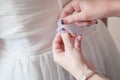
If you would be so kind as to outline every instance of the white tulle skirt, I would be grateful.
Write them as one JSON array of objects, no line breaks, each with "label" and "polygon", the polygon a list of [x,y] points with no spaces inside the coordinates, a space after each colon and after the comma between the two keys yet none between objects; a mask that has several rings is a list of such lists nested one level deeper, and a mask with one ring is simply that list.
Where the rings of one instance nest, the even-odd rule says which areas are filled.
[{"label": "white tulle skirt", "polygon": [[[70,74],[54,62],[52,56],[51,47],[45,51],[41,52],[42,51],[38,50],[35,52],[29,52],[30,49],[31,51],[31,48],[29,48],[29,50],[26,49],[26,47],[31,47],[29,44],[29,42],[26,37],[22,37],[24,38],[8,39],[0,39],[0,80],[75,80]],[[89,28],[89,30],[85,30],[81,28],[81,30],[77,32],[79,32],[83,35],[82,48],[83,53],[86,58],[94,65],[97,70],[102,72],[106,74],[110,79],[111,80],[120,80],[120,54],[119,54],[117,49],[110,34],[103,23],[101,21],[99,24],[94,27]],[[45,46],[40,47],[41,48]],[[76,28],[75,30],[77,30]],[[4,45],[4,49],[3,47]]]}]

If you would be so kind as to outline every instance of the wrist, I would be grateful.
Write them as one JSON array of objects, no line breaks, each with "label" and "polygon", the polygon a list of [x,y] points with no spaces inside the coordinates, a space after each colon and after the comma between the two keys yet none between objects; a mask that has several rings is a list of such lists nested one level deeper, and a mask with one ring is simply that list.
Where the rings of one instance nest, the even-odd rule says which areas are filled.
[{"label": "wrist", "polygon": [[107,76],[104,74],[100,72],[96,71],[92,73],[94,74],[92,76],[88,76],[87,79],[88,80],[109,80]]},{"label": "wrist", "polygon": [[93,72],[95,70],[92,66],[92,68],[89,66],[85,64],[81,66],[82,67],[77,68],[73,75],[76,79],[77,80],[82,80],[83,77],[89,73]]}]

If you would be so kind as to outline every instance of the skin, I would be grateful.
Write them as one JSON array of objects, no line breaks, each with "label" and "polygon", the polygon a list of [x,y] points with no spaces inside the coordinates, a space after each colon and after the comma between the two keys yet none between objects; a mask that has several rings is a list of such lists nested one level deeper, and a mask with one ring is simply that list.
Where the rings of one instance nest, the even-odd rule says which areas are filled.
[{"label": "skin", "polygon": [[[85,75],[90,72],[95,70],[94,66],[86,59],[85,58],[82,53],[81,46],[80,48],[81,44],[82,36],[70,35],[65,29],[64,31],[58,32],[57,33],[53,42],[53,47],[52,49],[53,53],[54,61],[64,68],[74,76],[77,80],[81,80],[83,75]],[[73,0],[63,8],[62,12],[60,17],[61,17],[64,23],[65,24],[69,24],[74,23],[79,26],[86,25],[90,25],[95,24],[97,19],[99,19],[109,17],[119,17],[120,15],[120,0]],[[89,80],[108,80],[104,75],[100,74],[95,74],[88,79]],[[108,7],[109,5],[109,9]]]},{"label": "skin", "polygon": [[[80,47],[81,45],[82,37],[81,35],[77,36],[75,34],[71,35],[65,30],[66,31],[59,32],[57,33],[53,42],[53,53],[54,61],[60,65],[65,69],[71,73],[77,80],[81,80],[85,74],[86,76],[88,72],[89,74],[91,71],[95,71],[95,69],[91,63],[88,63],[90,62],[86,59],[85,58],[82,53],[81,47]],[[107,80],[103,75],[99,74],[95,74],[90,80],[96,79],[97,80]]]},{"label": "skin", "polygon": [[[66,5],[63,9],[61,13],[61,16],[59,16],[63,19],[64,23],[65,24],[69,24],[74,23],[79,26],[86,25],[90,25],[95,24],[97,19],[100,19],[112,16],[120,16],[120,0],[72,0],[71,2]],[[108,7],[109,5],[109,9]]]}]

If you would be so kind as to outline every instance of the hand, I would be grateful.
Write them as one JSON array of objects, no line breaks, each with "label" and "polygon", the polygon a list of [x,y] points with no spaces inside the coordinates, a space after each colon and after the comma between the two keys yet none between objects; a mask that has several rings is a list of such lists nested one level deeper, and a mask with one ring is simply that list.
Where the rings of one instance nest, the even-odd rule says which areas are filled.
[{"label": "hand", "polygon": [[[78,26],[85,25],[91,25],[97,23],[96,20],[99,19],[111,16],[115,16],[119,15],[120,17],[120,0],[74,0],[72,1],[67,5],[63,8],[61,15],[61,19],[62,17],[63,19],[64,24],[69,24],[74,23],[78,25]],[[118,11],[119,9],[119,13]]]},{"label": "hand", "polygon": [[93,65],[92,67],[90,63],[89,65],[88,63],[84,57],[81,50],[81,42],[82,38],[83,37],[79,36],[77,38],[75,34],[71,35],[66,31],[61,31],[63,32],[59,32],[57,33],[53,42],[53,55],[55,62],[62,66],[64,68],[72,74],[72,75],[77,78],[76,79],[80,78],[79,79],[84,75],[84,73],[90,72],[89,71],[93,70]]}]

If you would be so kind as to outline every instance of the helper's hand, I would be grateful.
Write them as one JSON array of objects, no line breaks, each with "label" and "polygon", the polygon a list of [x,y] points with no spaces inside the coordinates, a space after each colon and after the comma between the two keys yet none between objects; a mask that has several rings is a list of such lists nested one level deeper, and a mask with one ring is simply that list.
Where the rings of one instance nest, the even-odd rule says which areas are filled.
[{"label": "helper's hand", "polygon": [[95,21],[98,19],[99,19],[112,16],[120,16],[120,0],[72,0],[71,2],[66,5],[63,9],[61,14],[61,18],[63,18],[63,23],[66,24],[75,23],[80,26],[83,25],[91,25],[97,22]]},{"label": "helper's hand", "polygon": [[88,64],[88,63],[84,57],[81,50],[81,43],[82,37],[80,36],[76,37],[75,33],[74,35],[70,35],[66,30],[61,31],[63,32],[59,32],[57,33],[53,42],[53,55],[55,62],[62,66],[64,68],[69,72],[75,77],[77,78],[75,79],[80,79],[84,74],[85,73],[89,72],[89,71],[93,70],[93,66],[90,65],[92,64]]}]

